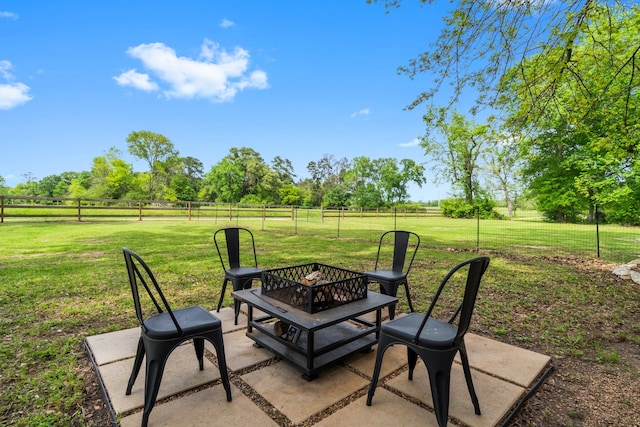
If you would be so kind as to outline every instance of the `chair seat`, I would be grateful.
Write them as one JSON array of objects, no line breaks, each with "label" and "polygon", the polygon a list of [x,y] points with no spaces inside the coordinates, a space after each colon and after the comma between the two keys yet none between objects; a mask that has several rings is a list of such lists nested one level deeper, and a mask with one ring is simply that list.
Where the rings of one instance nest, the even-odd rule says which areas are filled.
[{"label": "chair seat", "polygon": [[263,269],[254,267],[237,267],[231,268],[226,270],[225,272],[227,276],[235,278],[243,278],[254,277],[258,278],[262,275]]},{"label": "chair seat", "polygon": [[169,314],[165,312],[147,318],[143,323],[147,337],[154,339],[165,339],[178,338],[182,336],[196,334],[202,331],[210,332],[221,327],[221,320],[200,306],[194,306],[173,311],[173,313],[178,323],[183,330],[183,335],[179,334]]},{"label": "chair seat", "polygon": [[[455,340],[457,334],[458,328],[451,324],[430,317],[420,335],[418,346],[437,348],[450,348]],[[407,315],[393,320],[381,326],[381,332],[390,336],[406,342],[412,342],[420,325],[424,318],[423,314],[411,313]]]},{"label": "chair seat", "polygon": [[390,270],[376,270],[362,273],[367,276],[370,281],[397,281],[402,280],[406,278],[406,274],[402,272],[398,272]]}]

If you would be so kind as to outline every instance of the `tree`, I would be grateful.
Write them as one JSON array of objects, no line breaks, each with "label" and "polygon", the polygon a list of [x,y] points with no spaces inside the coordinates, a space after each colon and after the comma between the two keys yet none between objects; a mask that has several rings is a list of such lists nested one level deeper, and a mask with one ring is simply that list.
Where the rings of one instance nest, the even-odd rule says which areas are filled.
[{"label": "tree", "polygon": [[67,196],[74,198],[84,198],[88,197],[88,192],[91,186],[91,173],[88,171],[84,171],[80,173],[75,177],[71,179],[69,186],[67,190]]},{"label": "tree", "polygon": [[187,176],[183,175],[177,175],[172,178],[167,190],[165,193],[165,199],[173,201],[195,201],[197,198],[197,194],[190,181]]},{"label": "tree", "polygon": [[503,137],[492,145],[485,154],[484,159],[488,175],[488,184],[492,188],[503,198],[507,208],[509,218],[513,218],[517,207],[517,201],[523,191],[520,177],[522,172],[523,163],[519,151],[520,146],[518,140],[514,135]]},{"label": "tree", "polygon": [[271,167],[273,171],[277,173],[279,178],[283,185],[293,184],[294,180],[296,176],[294,172],[294,167],[289,159],[283,159],[277,155],[271,162],[272,166]]},{"label": "tree", "polygon": [[399,162],[394,158],[382,158],[372,160],[364,155],[353,159],[351,168],[344,173],[344,182],[347,188],[344,192],[348,198],[348,202],[352,205],[362,207],[371,207],[390,206],[407,201],[409,196],[407,187],[410,182],[414,182],[420,186],[425,182],[423,166],[410,159],[404,159]]},{"label": "tree", "polygon": [[243,147],[239,148],[230,148],[230,153],[224,158],[236,165],[241,174],[240,189],[240,199],[245,196],[251,194],[257,194],[258,187],[263,177],[268,173],[269,169],[260,154],[252,148]]},{"label": "tree", "polygon": [[187,157],[181,158],[175,157],[174,160],[164,165],[163,169],[163,173],[168,181],[163,190],[163,198],[167,200],[176,201],[193,201],[197,200],[203,179],[203,165],[201,161],[192,157]]},{"label": "tree", "polygon": [[292,184],[286,184],[279,189],[279,193],[280,199],[282,204],[287,205],[292,205],[296,206],[302,204],[303,200],[303,192],[301,188],[296,186]]},{"label": "tree", "polygon": [[204,177],[201,189],[198,196],[200,200],[209,201],[216,201],[226,203],[230,203],[239,202],[242,197],[244,173],[240,166],[230,159],[225,157],[217,164],[212,167],[210,171]]},{"label": "tree", "polygon": [[[127,163],[120,158],[121,152],[113,146],[106,152],[104,156],[100,156],[93,159],[93,166],[91,172],[91,186],[87,195],[96,198],[102,198],[117,199],[122,198],[131,190],[135,180],[132,165]],[[75,186],[74,191],[81,190]]]},{"label": "tree", "polygon": [[[561,47],[551,50],[555,55],[537,54],[525,59],[506,74],[502,82],[502,91],[518,95],[502,98],[502,105],[509,113],[507,126],[520,132],[527,132],[532,136],[521,146],[530,163],[525,170],[532,181],[531,189],[548,216],[561,220],[572,220],[580,214],[576,209],[588,209],[588,220],[595,221],[595,207],[600,206],[616,217],[615,210],[622,208],[626,212],[624,222],[636,223],[640,211],[630,210],[639,196],[637,183],[640,179],[640,168],[637,160],[640,154],[637,142],[640,137],[640,94],[640,82],[636,58],[640,45],[640,8],[636,6],[627,8],[620,5],[601,5],[594,2],[582,19],[570,50]],[[548,76],[557,72],[565,77],[549,82]]]},{"label": "tree", "polygon": [[333,186],[341,183],[345,172],[350,168],[350,164],[347,158],[343,158],[338,160],[332,155],[328,154],[324,154],[320,160],[316,161],[312,161],[308,163],[307,168],[311,176],[312,183],[310,196],[312,205],[316,206],[320,206],[323,202],[324,195],[327,190]]},{"label": "tree", "polygon": [[37,184],[35,188],[35,192],[37,196],[42,197],[53,197],[56,187],[61,180],[61,177],[58,175],[50,175],[41,179]]},{"label": "tree", "polygon": [[350,198],[350,194],[348,190],[345,185],[341,184],[335,184],[327,189],[323,197],[323,201],[322,205],[325,206],[334,207],[347,206]]},{"label": "tree", "polygon": [[[491,137],[491,128],[488,124],[478,125],[465,119],[460,113],[453,112],[448,123],[441,119],[436,122],[441,135],[436,135],[428,132],[426,136],[421,137],[421,145],[425,151],[425,155],[429,157],[436,173],[436,180],[447,180],[453,188],[461,191],[466,202],[472,206],[476,193],[480,191],[480,181],[479,176],[481,169],[479,162],[481,155],[486,150]],[[444,115],[443,110],[431,110],[430,115],[425,116],[425,122],[429,123],[435,115]]]},{"label": "tree", "polygon": [[383,199],[386,203],[390,205],[407,202],[409,197],[408,190],[408,184],[414,181],[420,188],[426,181],[424,174],[424,166],[411,159],[404,159],[400,160],[400,166],[395,159],[384,159],[380,172],[380,186]]},{"label": "tree", "polygon": [[179,153],[174,147],[173,143],[164,135],[148,131],[134,131],[129,134],[126,140],[130,154],[142,160],[146,161],[149,167],[150,179],[148,187],[148,195],[149,199],[153,199],[157,192],[159,185],[159,177],[166,168],[170,162],[176,160]]},{"label": "tree", "polygon": [[[546,59],[550,66],[540,69],[539,78],[546,82],[547,91],[537,93],[531,99],[535,110],[540,111],[553,106],[553,90],[569,79],[579,84],[589,80],[589,71],[585,69],[569,69],[575,59],[573,55],[576,44],[590,32],[589,23],[598,21],[600,32],[605,35],[614,34],[622,21],[599,19],[599,15],[634,15],[638,9],[636,2],[620,0],[567,0],[563,1],[547,0],[532,1],[520,0],[453,0],[444,21],[444,25],[438,38],[429,45],[429,49],[398,70],[411,78],[423,73],[433,76],[433,84],[417,96],[407,108],[414,108],[423,103],[432,102],[436,95],[446,90],[450,94],[447,107],[456,104],[464,93],[467,97],[470,91],[476,94],[475,110],[480,107],[491,106],[503,96],[526,98],[528,87],[524,86],[520,92],[505,92],[499,83],[511,70],[520,68],[527,59],[535,55]],[[619,65],[611,69],[611,82],[622,82],[620,95],[623,99],[635,91],[634,85],[626,84],[639,78],[637,72],[630,81],[629,76],[636,67],[639,52],[637,43],[630,43],[631,48],[619,63],[616,52],[608,52],[606,42],[599,58],[604,63],[614,63]],[[402,0],[366,0],[370,3],[383,3],[388,11],[401,5]],[[419,0],[422,4],[432,5],[436,0]],[[629,23],[622,25],[630,29]],[[627,117],[633,116],[630,110]]]},{"label": "tree", "polygon": [[196,158],[187,156],[188,157],[181,158],[180,160],[182,167],[182,173],[187,179],[191,188],[197,193],[199,190],[203,179],[204,171],[204,166],[202,162]]},{"label": "tree", "polygon": [[37,179],[33,173],[27,172],[21,176],[25,179],[25,183],[19,183],[14,187],[7,190],[8,195],[29,196],[37,196]]}]

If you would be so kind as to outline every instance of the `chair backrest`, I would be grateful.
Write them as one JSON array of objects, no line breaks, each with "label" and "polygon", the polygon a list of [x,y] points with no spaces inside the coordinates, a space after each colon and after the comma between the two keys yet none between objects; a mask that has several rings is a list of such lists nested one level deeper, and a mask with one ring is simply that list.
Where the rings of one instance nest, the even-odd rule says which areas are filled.
[{"label": "chair backrest", "polygon": [[422,323],[417,333],[413,339],[416,344],[420,335],[428,319],[432,314],[434,308],[445,286],[454,275],[465,268],[467,268],[466,284],[462,301],[447,323],[453,323],[459,315],[457,335],[455,342],[458,342],[468,331],[479,288],[482,277],[489,265],[490,257],[482,256],[465,261],[453,267],[447,275],[443,279],[426,313]]},{"label": "chair backrest", "polygon": [[[415,257],[420,244],[420,237],[414,232],[399,230],[392,230],[382,234],[379,244],[378,251],[376,258],[375,270],[384,269],[388,269],[381,266],[384,266],[393,271],[408,274]],[[386,259],[386,254],[385,247],[393,244],[393,257],[389,260]],[[410,254],[409,263],[405,262]]]},{"label": "chair backrest", "polygon": [[254,236],[250,230],[240,227],[230,227],[217,230],[214,234],[214,241],[222,266],[225,271],[230,268],[237,268],[242,266],[249,267],[257,267],[257,259]]},{"label": "chair backrest", "polygon": [[[182,335],[182,331],[169,305],[152,272],[145,262],[137,254],[125,247],[123,251],[133,298],[136,315],[141,327],[146,317],[143,307],[147,305],[143,303],[143,299],[153,305],[158,313],[167,312],[170,316],[178,332]],[[140,284],[147,291],[141,295]]]}]

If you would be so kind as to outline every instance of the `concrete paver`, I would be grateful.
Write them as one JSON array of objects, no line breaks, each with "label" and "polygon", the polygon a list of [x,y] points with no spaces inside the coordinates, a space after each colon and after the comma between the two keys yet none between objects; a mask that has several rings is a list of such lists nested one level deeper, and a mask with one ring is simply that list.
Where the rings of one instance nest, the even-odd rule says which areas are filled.
[{"label": "concrete paver", "polygon": [[[275,422],[239,390],[232,385],[232,402],[227,402],[224,387],[220,384],[213,387],[191,394],[180,399],[156,405],[151,413],[149,420],[149,426],[210,426],[214,425],[223,426],[278,426]],[[138,412],[120,420],[121,427],[140,427],[142,413]]]},{"label": "concrete paver", "polygon": [[316,427],[338,427],[347,426],[360,427],[383,426],[397,427],[404,426],[414,426],[437,427],[436,415],[405,399],[380,387],[375,393],[375,402],[371,407],[366,406],[366,395],[332,414],[318,423]]},{"label": "concrete paver", "polygon": [[[465,337],[465,343],[469,357],[469,362],[471,366],[488,373],[511,381],[524,387],[528,387],[551,361],[551,357],[493,340],[473,334],[467,334]],[[459,354],[456,360],[459,360]]]},{"label": "concrete paver", "polygon": [[[274,354],[268,350],[263,348],[258,348],[253,345],[254,341],[247,337],[244,329],[236,331],[223,335],[225,350],[225,358],[228,369],[235,372],[243,369],[275,358]],[[215,355],[215,349],[213,345],[205,340],[205,347]]]},{"label": "concrete paver", "polygon": [[312,381],[305,380],[298,369],[285,361],[280,362],[242,376],[242,379],[294,423],[298,423],[336,403],[367,385],[369,381],[343,367],[337,366],[322,371],[318,378]]},{"label": "concrete paver", "polygon": [[[216,314],[223,322],[225,353],[232,382],[258,394],[288,418],[292,424],[300,423],[338,403],[342,407],[319,422],[318,426],[436,425],[426,369],[419,360],[412,382],[407,379],[406,346],[393,346],[387,350],[383,362],[379,384],[371,407],[366,406],[366,395],[377,352],[358,353],[338,364],[320,371],[318,378],[310,382],[304,379],[300,370],[265,349],[255,347],[252,340],[245,336],[247,317],[242,312],[237,326],[233,323],[233,308],[226,307]],[[551,361],[550,357],[468,333],[466,340],[474,383],[480,402],[482,416],[475,416],[459,361],[454,363],[451,386],[450,415],[459,425],[478,426],[495,426],[528,391]],[[261,425],[276,425],[268,414],[232,384],[233,402],[227,402],[217,366],[206,358],[204,371],[199,371],[192,343],[187,342],[175,350],[169,358],[156,404],[150,419],[150,425],[177,425],[186,426],[244,424]],[[123,427],[140,425],[145,373],[143,366],[130,396],[124,395],[140,333],[139,327],[86,338],[86,343],[107,393],[106,398]],[[208,350],[215,355],[213,346],[205,341]]]},{"label": "concrete paver", "polygon": [[[190,342],[174,350],[167,361],[157,399],[162,399],[211,382],[220,378],[219,368],[205,358],[203,371],[199,370],[198,363],[193,346]],[[134,359],[132,358],[100,366],[100,371],[106,389],[107,389],[112,406],[116,413],[123,413],[143,406],[144,402],[145,367],[144,362],[129,396],[125,395],[126,388],[133,364]]]},{"label": "concrete paver", "polygon": [[135,356],[137,350],[137,346],[140,335],[140,327],[127,329],[88,337],[86,340],[92,351],[96,364],[101,365],[121,360]]},{"label": "concrete paver", "polygon": [[[461,421],[470,426],[494,426],[505,416],[517,401],[525,394],[525,389],[516,385],[477,371],[472,369],[472,375],[474,386],[479,400],[482,416],[476,416],[464,377],[463,369],[460,364],[454,363],[451,376],[451,388],[450,393],[449,416]],[[388,386],[420,401],[433,409],[432,397],[426,368],[419,360],[414,372],[414,378],[410,382],[406,372],[399,375],[387,382]],[[373,400],[373,406],[377,401],[377,390]]]}]

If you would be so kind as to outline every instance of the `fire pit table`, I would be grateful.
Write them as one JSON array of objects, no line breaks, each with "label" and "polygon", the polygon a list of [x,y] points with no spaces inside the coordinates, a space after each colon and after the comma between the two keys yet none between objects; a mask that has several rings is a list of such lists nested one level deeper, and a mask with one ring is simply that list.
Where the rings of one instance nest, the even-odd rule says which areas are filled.
[{"label": "fire pit table", "polygon": [[[368,291],[365,274],[317,263],[264,271],[261,288],[234,291],[233,296],[248,305],[247,336],[253,340],[257,346],[267,348],[279,356],[302,369],[304,379],[311,380],[317,377],[317,372],[324,367],[357,352],[368,351],[378,340],[383,308],[396,303],[398,298]],[[361,316],[376,311],[375,323],[365,320]],[[266,314],[254,319],[254,312],[256,308]]]}]

